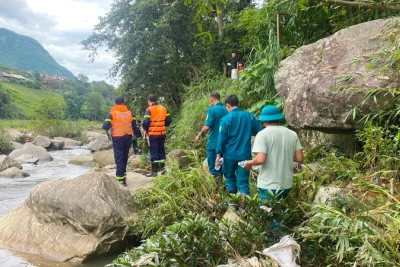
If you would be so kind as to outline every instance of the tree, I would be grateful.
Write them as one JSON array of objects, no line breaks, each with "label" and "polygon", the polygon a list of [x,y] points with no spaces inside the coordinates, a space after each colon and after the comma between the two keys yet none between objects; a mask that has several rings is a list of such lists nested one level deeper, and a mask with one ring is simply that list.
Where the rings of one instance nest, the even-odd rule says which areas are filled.
[{"label": "tree", "polygon": [[81,113],[88,119],[91,120],[100,120],[104,119],[106,111],[107,110],[106,103],[103,97],[100,93],[96,92],[90,92],[86,100],[83,105]]},{"label": "tree", "polygon": [[56,123],[64,119],[65,117],[65,113],[67,106],[65,102],[62,98],[58,97],[46,97],[48,98],[43,98],[39,100],[39,101],[35,103],[32,109],[33,111],[33,118],[41,122],[49,122]]},{"label": "tree", "polygon": [[72,93],[68,93],[64,94],[64,99],[66,103],[67,107],[66,113],[66,117],[73,120],[77,120],[81,118],[81,111],[84,101],[85,101],[83,97],[78,95],[74,92],[70,92]]},{"label": "tree", "polygon": [[17,118],[18,116],[18,111],[14,103],[13,99],[8,92],[3,89],[1,89],[2,85],[1,83],[0,86],[0,119],[10,119]]}]

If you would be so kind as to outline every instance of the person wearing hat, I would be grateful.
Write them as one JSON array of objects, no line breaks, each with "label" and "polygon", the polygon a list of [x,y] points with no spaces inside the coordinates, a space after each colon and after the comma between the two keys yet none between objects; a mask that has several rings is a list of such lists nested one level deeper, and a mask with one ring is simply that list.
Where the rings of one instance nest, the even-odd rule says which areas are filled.
[{"label": "person wearing hat", "polygon": [[[115,104],[108,114],[102,127],[106,132],[109,139],[112,140],[113,146],[114,155],[116,166],[116,178],[123,186],[127,186],[126,179],[126,168],[128,159],[129,149],[130,149],[133,135],[140,138],[141,134],[136,124],[135,118],[132,113],[127,107],[124,103],[124,98],[121,96],[117,96],[115,99]],[[109,133],[111,128],[111,134]]]},{"label": "person wearing hat", "polygon": [[238,166],[238,163],[252,158],[251,151],[251,136],[256,134],[263,129],[257,120],[254,115],[239,108],[239,101],[237,95],[231,95],[225,98],[225,104],[226,108],[229,113],[221,119],[216,151],[217,155],[215,165],[220,166],[221,165],[219,161],[223,154],[224,161],[222,167],[222,171],[225,178],[227,192],[235,194],[239,191],[243,195],[250,195],[249,186],[249,171],[243,168]]},{"label": "person wearing hat", "polygon": [[278,198],[285,198],[289,193],[293,185],[293,161],[302,163],[304,159],[302,148],[297,134],[293,131],[281,125],[281,123],[284,119],[284,116],[281,112],[278,107],[271,105],[264,107],[259,118],[265,128],[257,134],[255,140],[252,152],[257,155],[254,159],[245,161],[244,168],[249,169],[255,165],[261,165],[257,181],[257,186],[259,190],[260,199],[263,201],[270,198],[273,195],[277,195]]}]

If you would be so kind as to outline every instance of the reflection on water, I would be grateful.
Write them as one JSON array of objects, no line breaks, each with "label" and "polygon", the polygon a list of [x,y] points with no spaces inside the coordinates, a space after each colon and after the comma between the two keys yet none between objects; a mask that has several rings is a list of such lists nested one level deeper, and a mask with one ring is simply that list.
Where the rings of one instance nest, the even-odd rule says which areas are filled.
[{"label": "reflection on water", "polygon": [[[70,150],[63,150],[50,152],[54,160],[50,162],[42,162],[37,165],[27,164],[23,164],[23,170],[29,173],[31,177],[23,178],[0,178],[0,218],[27,199],[32,189],[38,184],[42,182],[57,178],[69,177],[74,178],[87,172],[89,168],[80,166],[67,164],[73,156],[81,154],[90,154],[89,150],[81,148]],[[0,267],[71,267],[76,265],[69,263],[62,263],[50,261],[42,258],[38,256],[15,252],[0,249]],[[115,255],[101,259],[85,264],[77,265],[80,267],[98,267],[110,263],[115,257]]]}]

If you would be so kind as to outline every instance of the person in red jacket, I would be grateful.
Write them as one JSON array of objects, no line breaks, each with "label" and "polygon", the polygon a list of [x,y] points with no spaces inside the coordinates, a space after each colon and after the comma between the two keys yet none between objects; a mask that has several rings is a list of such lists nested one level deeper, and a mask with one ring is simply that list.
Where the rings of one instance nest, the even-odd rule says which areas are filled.
[{"label": "person in red jacket", "polygon": [[[116,178],[123,186],[127,186],[126,179],[126,168],[128,159],[129,149],[130,149],[133,135],[139,138],[141,137],[141,133],[136,124],[135,118],[132,114],[132,112],[128,109],[124,103],[124,98],[121,96],[117,96],[115,99],[115,105],[110,111],[106,118],[102,128],[106,131],[106,133],[109,138],[113,143],[113,148],[115,161],[117,169],[116,172]],[[109,130],[111,129],[111,135]]]},{"label": "person in red jacket", "polygon": [[163,170],[165,166],[165,162],[166,158],[165,151],[166,127],[170,125],[172,121],[165,107],[158,104],[156,95],[150,94],[147,99],[149,107],[146,109],[144,118],[143,123],[143,128],[149,137],[150,147],[150,156],[152,172],[146,176],[150,177],[157,176],[158,172]]}]

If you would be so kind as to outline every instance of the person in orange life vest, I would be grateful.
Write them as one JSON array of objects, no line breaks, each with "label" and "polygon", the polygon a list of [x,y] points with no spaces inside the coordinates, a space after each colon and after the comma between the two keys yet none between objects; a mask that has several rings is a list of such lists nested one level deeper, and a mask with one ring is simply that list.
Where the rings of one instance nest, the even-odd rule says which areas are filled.
[{"label": "person in orange life vest", "polygon": [[165,152],[166,127],[170,125],[172,121],[165,107],[158,104],[156,95],[150,94],[147,99],[149,107],[146,109],[144,118],[142,126],[145,131],[149,136],[150,148],[150,156],[152,172],[146,176],[151,177],[157,176],[158,172],[163,170],[165,166],[165,161],[166,157]]},{"label": "person in orange life vest", "polygon": [[[124,98],[121,96],[117,96],[115,99],[115,105],[110,111],[106,118],[104,123],[102,127],[106,132],[109,138],[113,143],[113,148],[115,161],[117,169],[116,172],[116,178],[123,186],[127,186],[126,181],[126,169],[128,158],[129,151],[131,144],[133,134],[134,135],[139,138],[141,137],[141,133],[136,124],[135,118],[130,110],[126,106],[124,103]],[[109,131],[111,128],[111,136]]]}]

